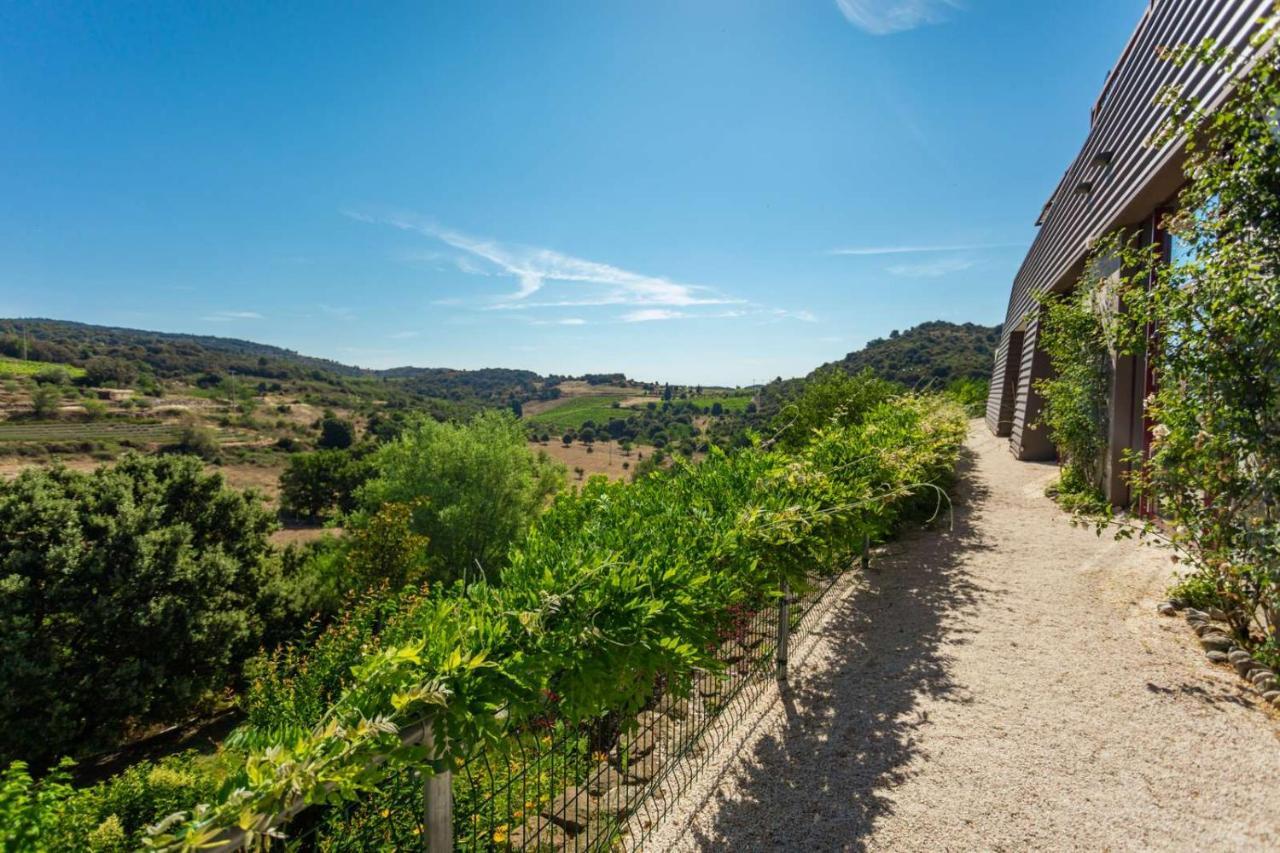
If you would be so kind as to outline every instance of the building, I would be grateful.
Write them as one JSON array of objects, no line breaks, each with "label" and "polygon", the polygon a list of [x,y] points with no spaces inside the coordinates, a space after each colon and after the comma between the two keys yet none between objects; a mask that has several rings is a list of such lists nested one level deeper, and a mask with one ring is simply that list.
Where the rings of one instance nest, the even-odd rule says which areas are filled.
[{"label": "building", "polygon": [[[1007,436],[1013,455],[1022,460],[1056,459],[1056,450],[1037,421],[1043,403],[1034,385],[1049,374],[1048,359],[1037,343],[1036,296],[1047,291],[1066,292],[1077,284],[1093,241],[1117,228],[1128,228],[1170,251],[1161,228],[1161,216],[1183,183],[1182,140],[1173,140],[1159,149],[1147,144],[1164,113],[1154,102],[1160,88],[1174,83],[1212,109],[1230,95],[1231,77],[1194,62],[1179,68],[1159,58],[1158,48],[1199,43],[1207,37],[1226,47],[1246,49],[1276,0],[1152,0],[1108,77],[1092,109],[1090,130],[1082,148],[1037,217],[1038,233],[1015,278],[994,365],[985,422],[997,436]],[[1118,506],[1130,503],[1123,464],[1126,449],[1146,449],[1150,436],[1142,405],[1153,380],[1141,357],[1122,356],[1113,360],[1106,481],[1107,496]]]}]

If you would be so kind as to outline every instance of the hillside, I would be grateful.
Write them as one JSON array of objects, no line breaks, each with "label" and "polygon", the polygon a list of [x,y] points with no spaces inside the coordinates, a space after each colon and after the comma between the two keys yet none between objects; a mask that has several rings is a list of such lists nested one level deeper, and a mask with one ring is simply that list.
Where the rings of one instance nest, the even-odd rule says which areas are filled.
[{"label": "hillside", "polygon": [[928,382],[944,385],[953,380],[966,378],[986,380],[990,374],[995,346],[999,340],[1001,327],[980,325],[971,323],[955,324],[944,321],[925,322],[903,332],[893,331],[888,338],[877,338],[867,343],[865,347],[831,363],[853,373],[869,368],[883,378],[910,386],[915,386]]},{"label": "hillside", "polygon": [[184,381],[202,388],[215,387],[231,378],[251,386],[261,382],[273,387],[284,384],[324,405],[353,406],[361,402],[381,401],[402,408],[430,399],[468,406],[505,404],[511,399],[536,399],[547,394],[554,396],[553,384],[530,371],[497,368],[473,370],[404,367],[381,371],[365,369],[335,361],[303,355],[284,348],[233,338],[139,330],[46,319],[0,319],[0,356],[61,365],[90,372],[92,384],[147,387],[161,381]]}]

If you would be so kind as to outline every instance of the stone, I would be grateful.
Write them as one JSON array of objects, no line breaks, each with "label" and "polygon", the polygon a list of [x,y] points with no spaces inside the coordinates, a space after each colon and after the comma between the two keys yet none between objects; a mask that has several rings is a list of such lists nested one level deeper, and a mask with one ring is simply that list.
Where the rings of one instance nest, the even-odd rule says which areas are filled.
[{"label": "stone", "polygon": [[1193,608],[1187,608],[1185,614],[1185,618],[1189,621],[1195,620],[1204,621],[1209,621],[1210,618],[1208,614]]},{"label": "stone", "polygon": [[1248,678],[1251,671],[1255,668],[1256,664],[1250,657],[1246,659],[1231,661],[1239,675],[1243,678]]},{"label": "stone", "polygon": [[1228,661],[1227,655],[1225,652],[1216,650],[1210,650],[1205,653],[1210,661],[1217,663],[1227,663]]},{"label": "stone", "polygon": [[1229,657],[1232,663],[1234,664],[1241,661],[1252,661],[1252,657],[1250,653],[1242,649],[1237,649],[1229,653]]},{"label": "stone", "polygon": [[1231,648],[1233,644],[1230,638],[1223,635],[1211,635],[1200,637],[1200,644],[1208,651],[1218,651],[1222,652],[1224,661],[1227,659],[1226,654]]},{"label": "stone", "polygon": [[1215,621],[1224,622],[1228,621],[1226,613],[1218,608],[1209,608],[1207,612],[1210,618]]},{"label": "stone", "polygon": [[1280,697],[1280,690],[1273,689],[1263,693],[1263,697],[1265,701],[1275,704]]},{"label": "stone", "polygon": [[1172,616],[1176,615],[1176,608],[1170,602],[1163,602],[1158,605],[1157,608],[1158,613],[1165,616]]},{"label": "stone", "polygon": [[1196,626],[1194,629],[1198,636],[1202,637],[1208,634],[1226,634],[1221,627],[1210,623],[1204,623]]},{"label": "stone", "polygon": [[1275,707],[1280,708],[1280,697],[1278,697],[1274,699],[1273,698],[1272,703]]}]

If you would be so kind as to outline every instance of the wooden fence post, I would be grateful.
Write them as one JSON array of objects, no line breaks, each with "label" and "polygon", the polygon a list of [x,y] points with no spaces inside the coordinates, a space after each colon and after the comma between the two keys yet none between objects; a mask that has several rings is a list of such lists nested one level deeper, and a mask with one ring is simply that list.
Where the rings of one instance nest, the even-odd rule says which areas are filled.
[{"label": "wooden fence post", "polygon": [[[452,770],[447,767],[426,777],[424,781],[424,832],[427,850],[431,853],[453,853]],[[429,761],[436,761],[438,756],[433,725],[427,724],[424,741]]]},{"label": "wooden fence post", "polygon": [[864,531],[861,558],[861,569],[865,572],[869,567],[870,538],[869,531]]},{"label": "wooden fence post", "polygon": [[790,625],[789,611],[790,599],[790,590],[789,583],[784,581],[782,585],[778,611],[778,632],[776,658],[777,676],[779,681],[787,680],[787,671]]}]

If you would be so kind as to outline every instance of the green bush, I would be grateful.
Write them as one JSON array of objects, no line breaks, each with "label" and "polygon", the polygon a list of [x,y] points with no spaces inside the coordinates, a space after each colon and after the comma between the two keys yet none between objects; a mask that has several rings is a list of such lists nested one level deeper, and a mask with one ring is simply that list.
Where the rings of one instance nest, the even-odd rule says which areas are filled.
[{"label": "green bush", "polygon": [[347,526],[357,531],[385,504],[396,503],[412,507],[412,530],[430,540],[429,564],[435,577],[450,579],[466,574],[497,573],[510,546],[520,540],[546,501],[564,482],[564,469],[541,452],[530,452],[522,425],[508,412],[486,411],[465,424],[442,423],[424,418],[406,427],[396,439],[380,447],[370,458],[370,466],[378,473],[358,490],[358,509]]},{"label": "green bush", "polygon": [[282,511],[289,515],[312,520],[319,520],[335,512],[349,512],[356,507],[355,494],[372,472],[366,460],[349,450],[321,450],[315,452],[292,455],[280,478]]},{"label": "green bush", "polygon": [[355,428],[351,421],[330,415],[322,419],[320,425],[321,434],[318,442],[318,446],[325,449],[346,449],[354,443],[355,437]]},{"label": "green bush", "polygon": [[780,410],[774,421],[778,444],[783,448],[796,449],[805,446],[811,439],[815,431],[830,425],[855,425],[860,423],[866,412],[879,403],[903,392],[900,386],[878,378],[869,368],[852,375],[835,366],[821,369],[804,381],[798,396]]},{"label": "green bush", "polygon": [[221,457],[221,446],[217,438],[216,432],[210,428],[199,423],[193,419],[188,419],[182,424],[177,438],[170,449],[179,453],[188,454],[210,462],[217,462]]},{"label": "green bush", "polygon": [[967,414],[973,418],[981,417],[985,412],[989,389],[989,381],[970,377],[963,377],[952,380],[946,387],[944,391],[947,397],[951,399],[964,408]]},{"label": "green bush", "polygon": [[185,810],[216,794],[224,771],[218,757],[207,759],[190,752],[167,757],[157,762],[141,761],[106,781],[78,789],[70,785],[69,763],[64,763],[36,781],[23,762],[12,762],[0,778],[0,848],[7,850],[87,850],[96,853],[125,853],[140,848],[148,825],[170,813]]},{"label": "green bush", "polygon": [[[1232,97],[1212,114],[1173,87],[1162,91],[1161,104],[1169,118],[1155,144],[1164,145],[1178,134],[1186,135],[1186,185],[1164,225],[1170,237],[1173,261],[1167,264],[1160,249],[1117,235],[1113,244],[1124,262],[1123,293],[1131,310],[1121,317],[1120,341],[1132,352],[1144,351],[1158,383],[1145,412],[1155,423],[1148,455],[1133,454],[1134,486],[1144,502],[1169,522],[1154,532],[1171,539],[1207,591],[1211,587],[1241,644],[1271,648],[1280,646],[1280,346],[1280,156],[1275,104],[1280,103],[1280,53],[1259,50],[1257,63],[1235,84]],[[1246,58],[1208,43],[1168,51],[1165,57],[1175,64],[1195,63],[1225,68]],[[1262,38],[1275,28],[1261,27]]]},{"label": "green bush", "polygon": [[25,471],[12,482],[0,483],[0,676],[0,756],[44,764],[65,753],[78,753],[113,745],[128,722],[164,719],[187,710],[204,692],[227,685],[263,636],[264,625],[280,620],[278,561],[270,559],[267,538],[274,522],[253,497],[225,488],[221,477],[205,475],[199,462],[191,457],[143,457],[129,453],[116,465],[85,474],[59,467]]},{"label": "green bush", "polygon": [[1046,429],[1059,454],[1063,468],[1058,487],[1058,498],[1075,510],[1103,506],[1102,483],[1106,450],[1110,380],[1110,353],[1100,296],[1100,269],[1095,261],[1074,292],[1067,294],[1047,294],[1041,298],[1039,341],[1052,366],[1052,377],[1036,381],[1036,390],[1043,396],[1044,404],[1037,427]]}]

